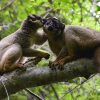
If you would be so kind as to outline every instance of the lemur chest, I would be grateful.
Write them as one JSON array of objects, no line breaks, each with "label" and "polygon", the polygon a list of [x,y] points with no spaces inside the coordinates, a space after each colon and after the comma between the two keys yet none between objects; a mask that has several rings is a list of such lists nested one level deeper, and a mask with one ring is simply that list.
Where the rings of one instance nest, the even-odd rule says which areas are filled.
[{"label": "lemur chest", "polygon": [[65,44],[61,41],[59,40],[55,40],[53,41],[49,41],[49,44],[50,48],[54,54],[55,53],[57,56],[59,54],[64,45]]},{"label": "lemur chest", "polygon": [[35,45],[35,38],[31,37],[30,36],[27,40],[27,47],[31,47],[34,43]]},{"label": "lemur chest", "polygon": [[[17,39],[18,43],[20,42],[21,46],[23,47],[21,48],[27,48],[31,47],[34,43],[33,39],[31,37],[23,38],[25,37],[21,38],[18,40]],[[20,41],[19,41],[19,40],[20,40]]]}]

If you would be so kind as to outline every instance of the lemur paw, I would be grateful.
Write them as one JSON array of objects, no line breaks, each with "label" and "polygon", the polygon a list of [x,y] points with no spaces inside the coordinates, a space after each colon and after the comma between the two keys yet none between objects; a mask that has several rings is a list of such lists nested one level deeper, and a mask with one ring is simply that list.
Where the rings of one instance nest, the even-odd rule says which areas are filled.
[{"label": "lemur paw", "polygon": [[49,62],[49,67],[53,70],[59,69],[60,70],[64,70],[64,64],[60,59],[59,61]]}]

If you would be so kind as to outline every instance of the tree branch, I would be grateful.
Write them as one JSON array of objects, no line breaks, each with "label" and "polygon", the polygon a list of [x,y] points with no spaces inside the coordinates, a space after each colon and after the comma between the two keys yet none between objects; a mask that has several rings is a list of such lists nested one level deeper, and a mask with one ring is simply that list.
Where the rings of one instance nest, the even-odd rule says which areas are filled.
[{"label": "tree branch", "polygon": [[0,10],[1,11],[5,10],[13,4],[15,0],[10,0],[12,1],[8,2],[8,4],[2,8]]},{"label": "tree branch", "polygon": [[[29,67],[26,70],[27,71],[20,70],[16,70],[10,73],[7,73],[2,76],[1,75],[0,82],[0,97],[1,99],[7,97],[7,95],[5,91],[5,89],[3,85],[4,84],[5,84],[7,90],[9,95],[13,94],[23,89],[31,87],[35,87],[44,85],[52,83],[66,81],[66,80],[70,80],[77,77],[86,77],[92,75],[90,74],[95,74],[99,72],[95,69],[97,68],[93,66],[93,62],[91,60],[85,59],[80,59],[82,60],[78,60],[71,63],[69,63],[65,65],[65,69],[61,71],[60,70],[52,71],[50,68],[46,67],[34,67],[34,65],[32,65],[32,62],[30,62],[24,65],[24,67]],[[29,65],[30,66],[32,67],[30,69]],[[3,81],[3,84],[2,83]]]}]

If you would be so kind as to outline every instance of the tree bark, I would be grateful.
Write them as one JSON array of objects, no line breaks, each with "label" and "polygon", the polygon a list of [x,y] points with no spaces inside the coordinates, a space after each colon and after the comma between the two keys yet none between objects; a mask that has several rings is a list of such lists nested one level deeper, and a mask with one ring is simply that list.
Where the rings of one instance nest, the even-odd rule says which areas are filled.
[{"label": "tree bark", "polygon": [[34,67],[36,66],[31,64],[33,63],[31,61],[23,66],[28,68],[25,70],[20,70],[18,69],[12,72],[4,74],[5,75],[1,76],[0,81],[0,100],[1,100],[6,97],[7,97],[7,96],[4,86],[4,84],[7,90],[9,95],[13,94],[23,89],[31,87],[35,87],[49,84],[53,83],[60,82],[73,79],[73,78],[80,77],[87,77],[93,74],[99,73],[100,71],[99,72],[95,66],[94,68],[93,62],[91,60],[87,59],[81,59],[67,64],[63,67],[65,67],[64,70],[61,71],[59,70],[52,71],[49,67]]}]

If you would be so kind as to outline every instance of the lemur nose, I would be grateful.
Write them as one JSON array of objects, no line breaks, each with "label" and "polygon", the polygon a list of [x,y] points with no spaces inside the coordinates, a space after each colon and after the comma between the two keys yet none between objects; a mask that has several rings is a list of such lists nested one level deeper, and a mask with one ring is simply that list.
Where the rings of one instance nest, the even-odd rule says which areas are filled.
[{"label": "lemur nose", "polygon": [[52,31],[53,29],[52,25],[51,27],[50,25],[48,28],[49,31]]}]

